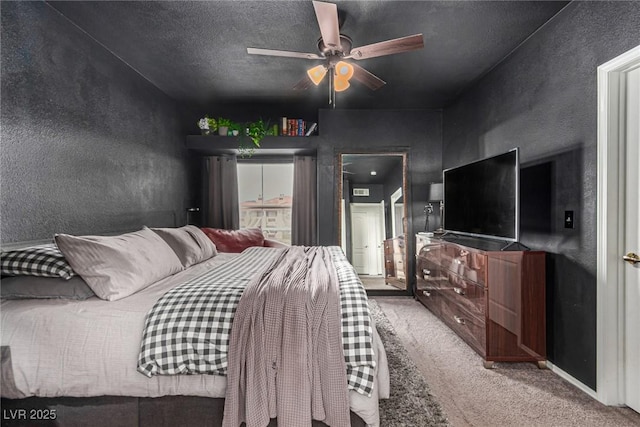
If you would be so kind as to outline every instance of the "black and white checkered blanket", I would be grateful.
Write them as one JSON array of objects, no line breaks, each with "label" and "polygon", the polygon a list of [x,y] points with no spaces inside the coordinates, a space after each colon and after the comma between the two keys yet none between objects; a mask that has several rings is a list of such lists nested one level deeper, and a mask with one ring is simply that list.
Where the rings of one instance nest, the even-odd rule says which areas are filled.
[{"label": "black and white checkered blanket", "polygon": [[[268,266],[279,249],[251,247],[237,257],[171,290],[158,300],[147,316],[138,363],[138,371],[149,377],[158,374],[205,374],[226,375],[228,363],[229,338],[234,314],[245,287],[255,274]],[[330,246],[330,251],[340,284],[340,294],[342,317],[342,333],[343,349],[347,368],[348,388],[368,396],[372,393],[375,364],[372,341],[372,327],[366,293],[355,271],[338,246]]]}]

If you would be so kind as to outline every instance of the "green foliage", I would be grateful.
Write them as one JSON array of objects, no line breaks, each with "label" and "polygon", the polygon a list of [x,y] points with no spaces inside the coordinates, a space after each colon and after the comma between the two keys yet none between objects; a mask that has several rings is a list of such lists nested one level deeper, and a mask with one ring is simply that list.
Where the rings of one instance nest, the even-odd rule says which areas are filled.
[{"label": "green foliage", "polygon": [[217,120],[206,116],[198,123],[202,130],[201,122],[206,121],[211,131],[218,130],[222,127],[226,127],[231,131],[237,130],[240,137],[238,142],[239,144],[238,150],[242,157],[251,156],[260,145],[263,138],[268,135],[277,135],[277,127],[270,125],[268,121],[261,119],[255,122],[239,123],[220,116]]},{"label": "green foliage", "polygon": [[218,124],[218,128],[221,127],[230,127],[233,122],[229,119],[223,118],[219,118],[217,122]]},{"label": "green foliage", "polygon": [[260,141],[267,135],[272,134],[272,129],[268,122],[264,122],[261,118],[255,122],[251,122],[247,124],[248,135],[252,140],[256,147],[260,147]]},{"label": "green foliage", "polygon": [[217,130],[218,125],[215,118],[211,118],[205,115],[205,120],[206,118],[210,130],[213,131]]}]

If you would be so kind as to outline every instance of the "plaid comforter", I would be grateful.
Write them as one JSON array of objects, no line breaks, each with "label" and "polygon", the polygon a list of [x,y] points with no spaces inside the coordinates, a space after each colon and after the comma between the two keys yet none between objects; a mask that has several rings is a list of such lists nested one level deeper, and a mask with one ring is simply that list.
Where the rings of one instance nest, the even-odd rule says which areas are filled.
[{"label": "plaid comforter", "polygon": [[[138,363],[138,371],[150,377],[159,374],[205,374],[226,375],[228,363],[229,338],[234,314],[245,287],[254,275],[268,266],[280,249],[253,247],[246,250],[236,258],[205,273],[171,290],[158,300],[147,316]],[[330,251],[340,284],[342,342],[347,369],[348,388],[370,397],[372,391],[375,365],[372,342],[372,330],[366,293],[355,271],[338,246],[330,246]]]}]

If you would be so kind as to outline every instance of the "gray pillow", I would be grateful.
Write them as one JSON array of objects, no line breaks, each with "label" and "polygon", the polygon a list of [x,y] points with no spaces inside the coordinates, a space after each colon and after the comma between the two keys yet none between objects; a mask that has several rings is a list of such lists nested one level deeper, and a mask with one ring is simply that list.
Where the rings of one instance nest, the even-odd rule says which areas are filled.
[{"label": "gray pillow", "polygon": [[84,300],[95,295],[84,280],[80,277],[76,275],[69,279],[32,276],[3,277],[0,282],[0,298],[5,299],[63,299]]},{"label": "gray pillow", "polygon": [[176,255],[163,239],[149,229],[143,229],[139,231],[115,236],[75,236],[63,234],[55,234],[55,241],[58,247],[76,273],[81,276],[97,296],[103,299],[111,301],[120,299],[130,295],[156,282],[182,270],[182,265]]},{"label": "gray pillow", "polygon": [[217,250],[215,244],[197,227],[190,225],[177,228],[152,228],[151,230],[157,234],[171,247],[178,257],[185,268],[209,259],[217,254]]}]

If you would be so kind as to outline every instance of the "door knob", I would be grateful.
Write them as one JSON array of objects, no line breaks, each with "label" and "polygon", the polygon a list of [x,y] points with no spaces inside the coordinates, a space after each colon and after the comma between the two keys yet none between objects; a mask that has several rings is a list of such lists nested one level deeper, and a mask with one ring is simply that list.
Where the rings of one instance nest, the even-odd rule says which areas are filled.
[{"label": "door knob", "polygon": [[632,252],[629,252],[627,255],[623,256],[623,260],[630,263],[631,264],[635,264],[640,262],[640,256]]}]

